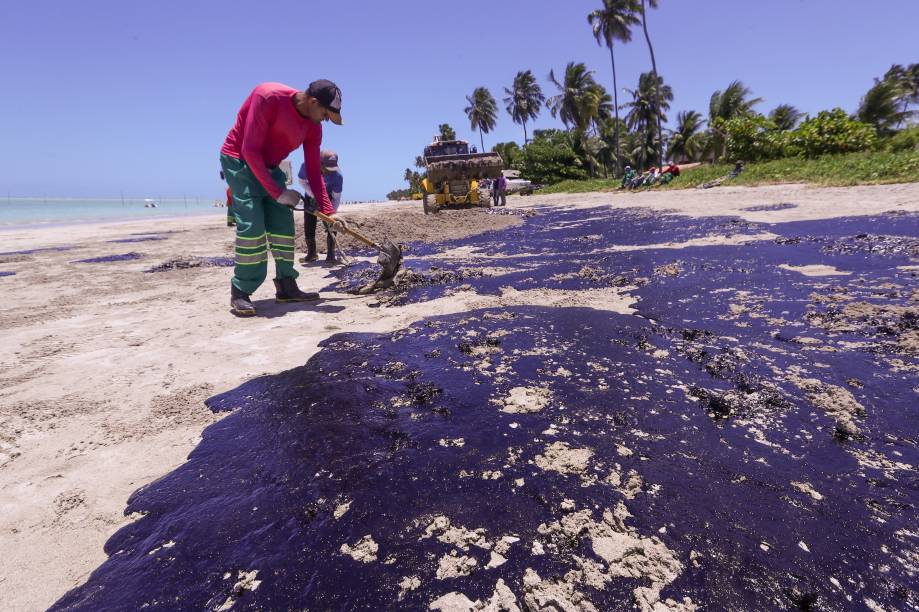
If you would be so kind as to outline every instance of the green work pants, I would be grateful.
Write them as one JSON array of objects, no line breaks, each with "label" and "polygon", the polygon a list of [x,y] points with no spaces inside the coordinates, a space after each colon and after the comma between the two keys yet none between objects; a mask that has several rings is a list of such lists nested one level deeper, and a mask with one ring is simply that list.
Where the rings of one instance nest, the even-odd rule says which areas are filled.
[{"label": "green work pants", "polygon": [[[245,161],[221,153],[220,159],[224,174],[231,190],[233,202],[232,209],[236,222],[235,268],[232,283],[236,288],[247,294],[252,294],[266,280],[269,249],[274,259],[277,278],[298,278],[298,273],[294,267],[294,243],[295,227],[293,213],[290,208],[279,203],[266,192]],[[282,189],[286,189],[286,176],[279,167],[269,168],[272,177]]]}]

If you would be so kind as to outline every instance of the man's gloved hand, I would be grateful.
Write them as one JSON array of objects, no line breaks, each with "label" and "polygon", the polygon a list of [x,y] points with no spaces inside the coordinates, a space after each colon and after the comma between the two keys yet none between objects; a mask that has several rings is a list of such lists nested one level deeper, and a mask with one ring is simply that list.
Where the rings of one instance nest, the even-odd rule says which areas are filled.
[{"label": "man's gloved hand", "polygon": [[299,204],[302,198],[301,194],[295,190],[287,189],[276,199],[279,203],[292,208]]}]

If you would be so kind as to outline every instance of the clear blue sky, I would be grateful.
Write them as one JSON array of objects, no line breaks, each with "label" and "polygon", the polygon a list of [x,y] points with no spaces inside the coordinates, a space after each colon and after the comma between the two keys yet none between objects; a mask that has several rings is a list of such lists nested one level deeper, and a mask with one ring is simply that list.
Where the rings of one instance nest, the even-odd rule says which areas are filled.
[{"label": "clear blue sky", "polygon": [[[561,73],[569,60],[585,62],[601,83],[612,89],[609,53],[594,42],[585,16],[600,0],[495,0],[358,2],[164,0],[160,2],[36,0],[6,4],[0,45],[0,72],[4,85],[0,99],[0,194],[93,197],[117,197],[121,191],[133,197],[221,197],[216,155],[244,97],[260,81],[280,81],[302,89],[315,78],[331,78],[342,88],[345,126],[326,125],[325,146],[339,151],[347,200],[382,198],[387,191],[405,186],[400,177],[443,122],[449,122],[463,138],[478,143],[463,112],[466,97],[478,86],[488,86],[501,107],[497,129],[484,137],[487,149],[498,141],[522,140],[522,131],[504,111],[501,98],[518,70],[532,69],[547,95],[553,93],[546,76],[551,68]],[[853,112],[862,94],[891,64],[919,62],[916,29],[919,22],[919,1],[868,4],[851,0],[661,0],[661,8],[648,13],[659,71],[675,93],[671,114],[691,108],[706,113],[710,93],[739,78],[765,100],[759,109],[764,112],[783,102],[810,113],[836,105]],[[635,86],[639,73],[649,69],[648,51],[639,27],[631,44],[617,48],[620,88]],[[544,110],[535,128],[561,126]]]}]

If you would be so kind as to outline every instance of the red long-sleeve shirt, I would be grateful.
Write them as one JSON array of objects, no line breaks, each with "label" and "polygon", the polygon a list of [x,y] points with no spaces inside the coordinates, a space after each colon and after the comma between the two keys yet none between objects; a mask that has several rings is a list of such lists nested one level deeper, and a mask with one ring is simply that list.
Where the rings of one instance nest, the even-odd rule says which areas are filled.
[{"label": "red long-sleeve shirt", "polygon": [[222,153],[246,162],[260,183],[273,198],[277,199],[283,191],[271,177],[268,168],[276,166],[288,156],[293,150],[302,145],[308,182],[317,201],[318,210],[326,214],[334,214],[334,209],[329,199],[321,173],[320,160],[320,149],[322,138],[322,126],[299,114],[295,107],[293,98],[297,90],[281,83],[264,83],[257,86],[246,99],[239,111],[236,122],[221,148]]}]

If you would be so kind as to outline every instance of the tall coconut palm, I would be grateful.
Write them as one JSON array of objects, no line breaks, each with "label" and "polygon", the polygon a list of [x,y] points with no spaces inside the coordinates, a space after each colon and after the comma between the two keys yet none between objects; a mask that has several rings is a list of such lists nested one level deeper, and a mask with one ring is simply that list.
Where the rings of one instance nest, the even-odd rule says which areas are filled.
[{"label": "tall coconut palm", "polygon": [[517,72],[511,89],[505,88],[506,97],[503,99],[507,110],[515,123],[522,124],[524,132],[524,144],[527,143],[526,123],[528,119],[535,119],[538,115],[545,100],[543,93],[531,70]]},{"label": "tall coconut palm", "polygon": [[[752,90],[744,85],[741,81],[735,80],[724,90],[715,91],[710,98],[709,111],[709,127],[713,128],[716,119],[728,120],[738,116],[746,115],[753,112],[753,107],[761,102],[762,98],[751,98]],[[724,135],[712,129],[712,160],[722,155],[724,146]]]},{"label": "tall coconut palm", "polygon": [[780,130],[788,131],[793,130],[804,116],[804,114],[792,105],[784,104],[778,106],[769,113],[769,119],[773,121]]},{"label": "tall coconut palm", "polygon": [[[644,33],[649,50],[652,64],[652,73],[655,78],[655,85],[659,83],[657,67],[653,48],[648,31],[647,25],[646,2],[653,8],[658,8],[659,0],[641,0],[641,21]],[[662,121],[660,108],[662,99],[661,97],[662,93],[657,86],[655,91],[658,109],[657,125],[658,147],[657,151],[658,155],[657,160],[659,166],[662,165],[662,149],[663,145],[662,132]]]},{"label": "tall coconut palm", "polygon": [[656,133],[655,126],[657,120],[666,120],[664,112],[670,109],[669,103],[673,98],[672,88],[668,85],[664,85],[661,78],[649,72],[640,74],[638,89],[632,90],[626,90],[632,97],[632,101],[623,105],[629,109],[626,118],[627,126],[641,135],[641,148],[638,156],[639,164],[643,167],[648,157],[653,157],[657,154],[659,165],[662,158],[662,144],[659,140],[660,134]]},{"label": "tall coconut palm", "polygon": [[668,156],[671,160],[686,161],[695,161],[700,156],[702,144],[700,137],[700,131],[704,121],[700,112],[692,111],[682,111],[677,114],[677,128],[672,133],[668,145]]},{"label": "tall coconut palm", "polygon": [[497,110],[496,102],[492,95],[486,87],[479,87],[474,90],[472,95],[466,97],[469,106],[464,109],[473,130],[478,129],[480,133],[480,142],[483,153],[485,150],[484,145],[483,134],[491,131],[496,126]]},{"label": "tall coconut palm", "polygon": [[617,175],[622,172],[619,124],[619,111],[617,77],[614,50],[614,42],[618,40],[624,43],[630,42],[632,37],[631,27],[639,24],[640,20],[636,15],[638,8],[636,0],[603,0],[603,8],[592,11],[588,16],[588,22],[592,27],[594,36],[598,44],[606,44],[610,52],[613,80],[613,106],[615,115],[614,138],[617,162]]}]

